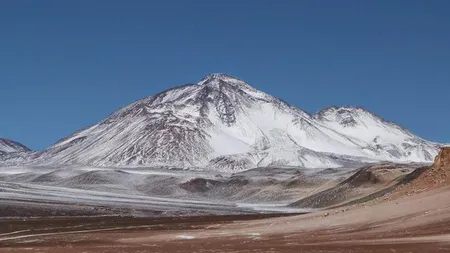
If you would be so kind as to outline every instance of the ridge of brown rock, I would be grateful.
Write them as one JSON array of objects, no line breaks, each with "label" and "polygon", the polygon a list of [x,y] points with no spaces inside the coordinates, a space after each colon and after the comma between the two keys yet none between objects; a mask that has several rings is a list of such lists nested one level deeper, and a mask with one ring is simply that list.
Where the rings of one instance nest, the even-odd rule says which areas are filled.
[{"label": "ridge of brown rock", "polygon": [[397,191],[394,195],[398,196],[409,195],[407,196],[417,193],[434,189],[445,186],[450,185],[450,147],[442,147],[439,153],[435,158],[433,165],[427,168],[420,168],[417,170],[422,170],[421,174],[416,178],[406,185],[397,190]]},{"label": "ridge of brown rock", "polygon": [[430,181],[430,186],[434,188],[450,184],[450,147],[443,147],[435,158],[434,163],[429,170],[425,171],[424,178]]},{"label": "ridge of brown rock", "polygon": [[448,168],[446,169],[450,170],[450,147],[442,147],[439,153],[436,157],[434,161],[433,167],[436,168]]}]

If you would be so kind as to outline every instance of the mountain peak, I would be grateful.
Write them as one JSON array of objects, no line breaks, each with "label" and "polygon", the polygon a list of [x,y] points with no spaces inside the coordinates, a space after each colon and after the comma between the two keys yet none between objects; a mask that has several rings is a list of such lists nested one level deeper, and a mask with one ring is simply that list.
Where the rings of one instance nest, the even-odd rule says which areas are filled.
[{"label": "mountain peak", "polygon": [[352,162],[373,161],[416,162],[430,162],[437,151],[437,146],[375,116],[366,110],[358,107],[333,107],[325,109],[313,116],[305,114],[301,109],[290,106],[276,98],[252,87],[242,80],[227,74],[215,73],[205,77],[197,84],[190,84],[173,88],[125,106],[97,124],[77,132],[44,151],[23,155],[23,160],[8,155],[4,158],[7,164],[29,163],[38,165],[49,164],[86,164],[100,166],[141,166],[152,167],[203,168],[225,170],[239,170],[265,166],[299,166],[307,168],[340,167]]},{"label": "mountain peak", "polygon": [[367,119],[370,118],[373,120],[385,123],[400,129],[406,132],[411,133],[407,129],[393,122],[386,120],[382,117],[370,111],[363,107],[357,106],[331,106],[321,110],[315,114],[315,118],[320,120],[324,120],[340,122],[346,126],[353,126],[357,124],[357,121],[363,121],[367,122]]},{"label": "mountain peak", "polygon": [[31,151],[30,150],[30,149],[22,144],[8,139],[0,138],[0,153],[19,152]]},{"label": "mountain peak", "polygon": [[316,113],[316,115],[320,115],[319,116],[331,113],[336,113],[351,112],[355,112],[353,113],[359,112],[370,113],[368,110],[362,107],[354,106],[332,106],[325,108]]},{"label": "mountain peak", "polygon": [[210,74],[201,79],[198,83],[199,85],[203,85],[216,81],[221,81],[229,83],[245,83],[245,82],[238,78],[234,76],[228,74],[222,73],[213,73],[211,74]]},{"label": "mountain peak", "polygon": [[360,117],[364,115],[382,120],[384,120],[382,118],[374,114],[366,109],[362,107],[354,106],[331,106],[321,110],[315,114],[315,117],[319,119],[326,119],[334,121],[336,118],[346,118],[348,119],[356,117]]}]

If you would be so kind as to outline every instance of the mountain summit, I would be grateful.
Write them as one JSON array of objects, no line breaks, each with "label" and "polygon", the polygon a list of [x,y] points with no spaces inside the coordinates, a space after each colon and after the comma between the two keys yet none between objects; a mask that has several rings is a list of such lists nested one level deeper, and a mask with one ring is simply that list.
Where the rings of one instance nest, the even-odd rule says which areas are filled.
[{"label": "mountain summit", "polygon": [[5,162],[41,164],[85,164],[103,166],[155,166],[196,167],[229,171],[242,170],[263,166],[300,166],[310,168],[339,167],[351,162],[370,162],[383,161],[406,162],[431,162],[438,150],[439,145],[422,139],[393,123],[388,122],[361,108],[349,107],[331,107],[312,115],[254,88],[238,78],[224,74],[210,74],[196,84],[189,84],[171,89],[135,102],[120,109],[99,123],[75,133],[45,150],[21,157],[14,157]]},{"label": "mountain summit", "polygon": [[24,145],[22,144],[8,139],[0,138],[0,154],[18,152],[23,152],[30,151],[30,149]]}]

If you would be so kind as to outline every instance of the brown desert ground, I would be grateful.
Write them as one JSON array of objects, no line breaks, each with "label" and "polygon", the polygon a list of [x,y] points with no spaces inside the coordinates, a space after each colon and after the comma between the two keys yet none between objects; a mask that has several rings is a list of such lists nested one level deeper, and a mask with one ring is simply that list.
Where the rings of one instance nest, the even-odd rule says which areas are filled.
[{"label": "brown desert ground", "polygon": [[418,170],[421,174],[408,184],[399,186],[392,192],[364,203],[343,206],[303,215],[277,216],[252,215],[242,216],[207,216],[152,219],[117,217],[37,219],[19,220],[4,220],[0,222],[0,252],[40,252],[63,253],[82,252],[86,253],[169,252],[309,252],[313,253],[338,252],[412,252],[416,253],[433,252],[450,252],[450,187],[449,183],[450,167],[450,149],[443,149],[433,166]]}]

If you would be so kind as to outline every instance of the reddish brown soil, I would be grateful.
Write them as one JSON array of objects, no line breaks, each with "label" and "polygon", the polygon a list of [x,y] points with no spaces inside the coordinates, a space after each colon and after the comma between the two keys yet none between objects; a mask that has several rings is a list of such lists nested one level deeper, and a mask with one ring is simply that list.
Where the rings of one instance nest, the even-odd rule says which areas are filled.
[{"label": "reddish brown soil", "polygon": [[143,219],[112,217],[40,219],[30,220],[5,220],[0,222],[0,252],[96,253],[193,252],[307,252],[315,253],[343,252],[369,252],[373,253],[396,252],[428,253],[437,252],[450,252],[450,188],[406,198],[397,202],[388,202],[370,206],[361,206],[348,209],[338,209],[312,214],[282,217],[253,216],[213,216],[152,219]]},{"label": "reddish brown soil", "polygon": [[282,217],[254,216],[208,216],[148,219],[141,219],[110,217],[41,219],[33,220],[8,220],[0,221],[0,252],[61,253],[105,253],[212,252],[265,252],[354,253],[358,252],[367,253],[403,252],[416,253],[450,252],[450,148],[442,151],[436,159],[435,165],[421,174],[407,185],[394,192],[395,197],[344,207],[340,207],[310,214]]}]

